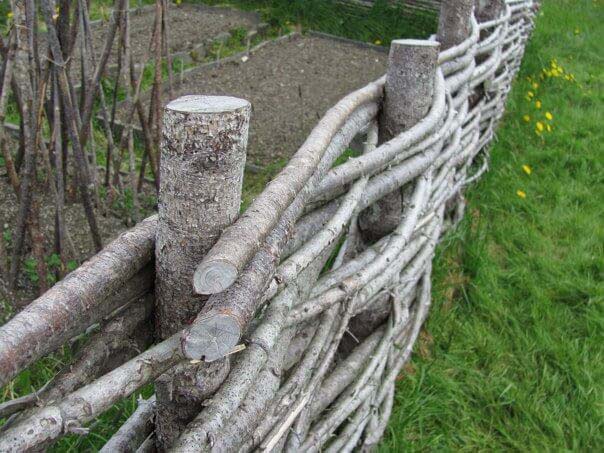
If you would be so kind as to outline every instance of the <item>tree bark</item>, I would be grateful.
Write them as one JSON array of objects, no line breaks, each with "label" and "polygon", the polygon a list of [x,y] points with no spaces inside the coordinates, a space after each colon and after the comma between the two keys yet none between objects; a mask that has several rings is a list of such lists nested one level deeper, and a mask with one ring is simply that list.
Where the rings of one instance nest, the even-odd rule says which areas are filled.
[{"label": "tree bark", "polygon": [[[438,43],[424,40],[394,40],[391,44],[384,93],[383,107],[379,121],[379,136],[378,143],[382,144],[391,140],[401,133],[411,128],[427,115],[433,102],[435,72],[439,49]],[[366,241],[373,243],[393,231],[400,222],[403,205],[402,193],[398,188],[384,197],[362,212],[359,218],[359,225],[362,235]]]},{"label": "tree bark", "polygon": [[85,263],[28,306],[0,328],[0,386],[4,384],[19,372],[34,361],[55,349],[66,341],[120,306],[148,291],[152,282],[150,272],[140,270],[151,260],[157,221],[155,215],[121,235],[101,252]]},{"label": "tree bark", "polygon": [[196,274],[202,277],[208,275],[211,279],[201,278],[195,280],[195,288],[198,294],[212,294],[223,291],[234,283],[237,277],[258,250],[275,227],[284,213],[313,176],[334,138],[352,115],[365,105],[377,102],[381,97],[383,86],[383,79],[379,79],[345,97],[327,112],[288,164],[255,200],[237,222],[225,230],[217,244],[210,251],[199,265]]},{"label": "tree bark", "polygon": [[[160,188],[158,201],[159,215],[156,250],[156,323],[158,336],[163,339],[175,333],[194,318],[207,299],[194,294],[192,280],[196,266],[215,243],[223,230],[235,220],[239,214],[251,105],[247,101],[231,97],[209,96],[184,96],[171,102],[166,106],[163,117],[163,136],[161,150]],[[158,403],[156,434],[158,450],[166,450],[201,409],[201,402],[216,390],[228,372],[228,358],[211,365],[203,363],[192,364],[186,363],[159,378],[156,384]]]},{"label": "tree bark", "polygon": [[474,0],[445,0],[441,3],[437,39],[441,46],[441,50],[446,50],[460,43],[470,35],[471,27],[470,19],[474,6]]},{"label": "tree bark", "polygon": [[131,453],[137,450],[143,443],[153,430],[153,419],[155,411],[156,401],[156,396],[154,395],[147,400],[139,399],[137,409],[103,447],[99,453]]}]

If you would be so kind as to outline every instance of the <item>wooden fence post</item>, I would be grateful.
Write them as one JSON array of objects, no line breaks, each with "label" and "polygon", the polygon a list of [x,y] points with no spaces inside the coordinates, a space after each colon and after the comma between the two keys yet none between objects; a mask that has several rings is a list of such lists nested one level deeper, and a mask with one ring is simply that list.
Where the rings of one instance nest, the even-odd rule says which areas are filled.
[{"label": "wooden fence post", "polygon": [[[428,112],[432,103],[435,75],[440,45],[435,41],[405,39],[392,41],[389,56],[383,106],[379,120],[379,144],[387,142],[420,121]],[[403,208],[402,191],[397,190],[384,197],[362,212],[359,218],[359,226],[365,239],[373,242],[393,231],[400,222]]]},{"label": "wooden fence post", "polygon": [[478,22],[485,22],[497,18],[501,14],[505,7],[505,3],[504,0],[475,0],[475,6],[474,13],[476,17]]},{"label": "wooden fence post", "polygon": [[[392,41],[390,50],[383,107],[379,121],[379,141],[384,142],[411,128],[426,116],[432,104],[440,44],[434,41],[405,39]],[[364,233],[379,231],[386,222],[396,222],[395,227],[401,222],[401,218],[406,208],[401,189],[387,195],[363,212],[359,219],[359,228],[365,228]],[[391,304],[388,296],[381,307],[376,305],[351,320],[350,329],[353,334],[351,337],[360,340],[364,339],[376,329],[390,314]],[[389,212],[385,210],[387,206],[394,209]]]},{"label": "wooden fence post", "polygon": [[[158,204],[159,216],[155,251],[156,265],[156,333],[160,339],[165,339],[179,330],[197,315],[207,297],[194,294],[192,280],[194,271],[204,255],[214,245],[224,228],[231,224],[239,215],[251,106],[249,102],[238,98],[222,96],[183,96],[169,103],[164,110],[161,150],[160,185]],[[162,451],[169,447],[188,423],[201,410],[201,401],[213,393],[228,373],[228,361],[222,360],[211,364],[184,362],[160,377],[156,382],[157,406],[156,431],[158,449]]]},{"label": "wooden fence post", "polygon": [[[479,6],[484,3],[484,0],[443,0],[440,11],[437,39],[441,44],[441,49],[446,50],[462,42],[470,36],[471,32],[471,19],[473,12],[475,3]],[[463,216],[465,209],[465,200],[463,194],[460,192],[447,202],[446,211],[450,217],[453,224],[457,224]],[[464,176],[458,171],[454,178]],[[458,91],[460,92],[466,88],[465,86]]]},{"label": "wooden fence post", "polygon": [[443,0],[441,4],[438,29],[437,38],[441,45],[441,50],[445,50],[458,44],[465,40],[471,34],[471,24],[470,20],[474,6],[475,0]]}]

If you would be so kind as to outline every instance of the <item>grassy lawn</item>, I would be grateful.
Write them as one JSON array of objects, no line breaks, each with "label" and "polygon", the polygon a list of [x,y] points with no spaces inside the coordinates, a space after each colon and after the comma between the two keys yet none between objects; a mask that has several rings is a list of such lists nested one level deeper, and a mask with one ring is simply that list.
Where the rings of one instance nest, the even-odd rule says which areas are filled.
[{"label": "grassy lawn", "polygon": [[[436,261],[433,308],[414,359],[399,380],[394,413],[382,447],[383,451],[444,450],[599,451],[604,443],[604,151],[602,127],[604,116],[604,62],[601,44],[604,40],[604,3],[600,1],[545,0],[523,66],[508,103],[508,110],[492,150],[491,172],[468,191],[468,213],[462,225],[441,244]],[[543,124],[543,132],[537,135],[537,120]]]}]

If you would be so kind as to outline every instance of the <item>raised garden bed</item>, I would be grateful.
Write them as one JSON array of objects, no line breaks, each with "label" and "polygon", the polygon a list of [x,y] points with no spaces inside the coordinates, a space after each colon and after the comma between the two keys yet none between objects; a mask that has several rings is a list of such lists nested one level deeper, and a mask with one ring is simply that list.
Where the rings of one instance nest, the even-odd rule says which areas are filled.
[{"label": "raised garden bed", "polygon": [[[261,23],[259,15],[255,12],[235,10],[231,8],[200,5],[181,4],[171,6],[169,10],[169,21],[170,31],[169,42],[171,58],[181,61],[183,66],[202,62],[211,46],[218,42],[227,42],[234,33],[245,29],[247,37],[251,38],[256,35],[262,35],[266,30],[266,24]],[[134,61],[138,65],[143,63],[151,39],[155,17],[155,5],[150,5],[139,8],[130,11],[130,22],[131,38],[130,47]],[[107,22],[103,20],[92,21],[93,42],[95,53],[98,59],[104,45]],[[73,62],[71,66],[71,77],[76,86],[80,85],[81,73],[79,47],[74,50]],[[115,74],[117,63],[117,35],[114,44],[114,50],[110,56],[107,68],[108,74]],[[19,136],[19,126],[9,122],[5,122],[6,129],[14,138]],[[40,47],[45,49],[44,36],[40,36]]]},{"label": "raised garden bed", "polygon": [[[324,112],[339,99],[350,92],[383,75],[386,67],[387,55],[383,48],[315,33],[304,35],[295,33],[274,41],[266,42],[247,53],[237,54],[227,59],[200,66],[187,71],[174,88],[174,97],[189,94],[226,94],[245,98],[252,103],[253,109],[248,150],[248,162],[264,166],[289,157],[297,150]],[[162,98],[165,103],[170,100],[166,87]],[[127,109],[124,103],[118,111],[123,115]]]}]

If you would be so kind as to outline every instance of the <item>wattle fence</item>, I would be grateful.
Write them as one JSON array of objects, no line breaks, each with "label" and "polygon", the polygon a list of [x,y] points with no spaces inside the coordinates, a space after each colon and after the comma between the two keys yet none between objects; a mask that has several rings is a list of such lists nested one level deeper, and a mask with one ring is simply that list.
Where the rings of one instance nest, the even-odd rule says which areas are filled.
[{"label": "wattle fence", "polygon": [[[392,409],[396,378],[409,358],[430,306],[432,257],[439,238],[464,215],[464,188],[488,169],[488,151],[531,31],[538,4],[531,0],[478,1],[464,0],[442,2],[438,35],[429,40],[401,40],[392,42],[386,76],[346,96],[325,114],[297,153],[243,214],[238,216],[251,106],[247,101],[228,97],[189,96],[172,101],[164,110],[159,213],[130,229],[0,328],[0,385],[5,385],[25,368],[99,322],[102,326],[71,365],[37,393],[0,405],[0,417],[10,417],[0,436],[0,451],[22,451],[45,446],[67,433],[87,434],[85,425],[143,386],[155,381],[155,396],[144,402],[108,443],[103,451],[280,451],[346,451],[375,448],[385,429]],[[363,153],[345,160],[340,158],[357,135],[366,137]],[[154,326],[157,342],[139,354],[151,341],[136,337]]]}]

